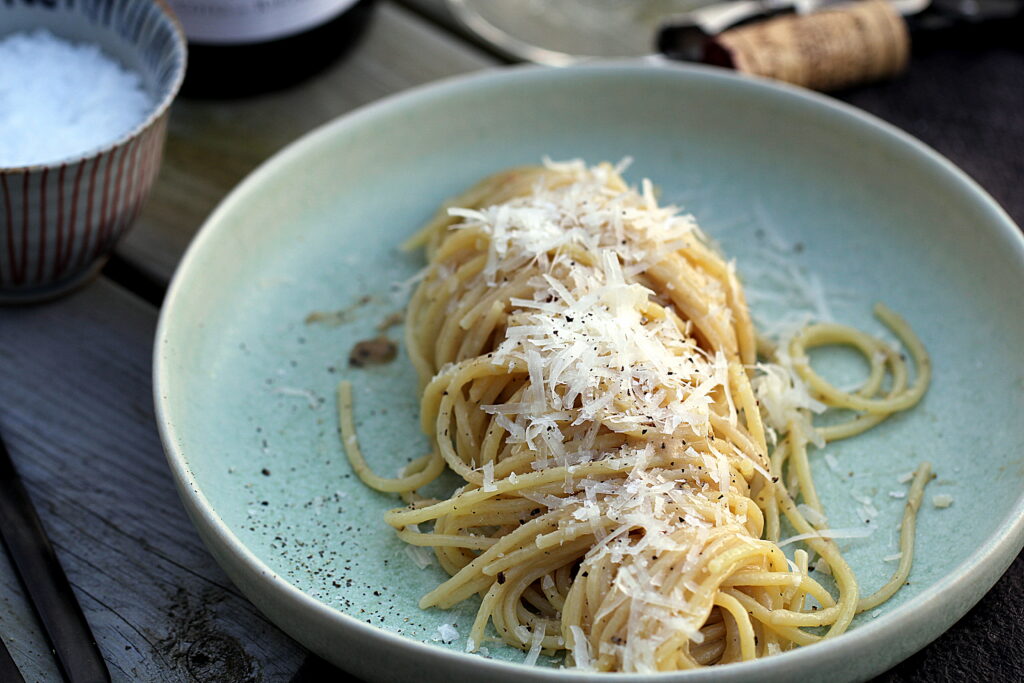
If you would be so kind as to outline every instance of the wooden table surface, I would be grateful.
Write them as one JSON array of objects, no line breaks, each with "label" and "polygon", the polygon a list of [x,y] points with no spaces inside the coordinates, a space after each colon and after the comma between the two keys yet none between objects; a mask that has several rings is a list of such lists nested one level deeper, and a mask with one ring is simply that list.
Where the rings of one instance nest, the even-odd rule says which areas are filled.
[{"label": "wooden table surface", "polygon": [[[314,657],[270,623],[230,583],[198,539],[177,498],[157,436],[151,394],[151,348],[160,299],[182,253],[210,210],[250,170],[301,134],[356,107],[419,84],[505,63],[453,27],[436,0],[406,0],[405,4],[381,1],[367,35],[348,57],[317,78],[287,91],[239,101],[179,101],[174,105],[161,176],[140,219],[100,278],[71,296],[46,305],[0,309],[0,426],[117,681],[311,681],[343,679],[346,675]],[[914,101],[948,84],[960,65],[953,55],[917,59],[910,75],[895,83],[844,94],[844,98],[910,130],[966,168],[1022,223],[1024,219],[1021,156],[1005,150],[1024,150],[1024,128],[1018,119],[997,137],[947,108],[914,110]],[[984,600],[938,641],[880,678],[888,681],[952,679],[1024,679],[1024,561],[1020,558]],[[6,558],[0,552],[0,632],[28,681],[60,680],[51,656]],[[1002,69],[970,80],[971,96],[985,108],[1024,105],[1024,54],[1017,48],[995,46],[977,59],[996,61]]]}]

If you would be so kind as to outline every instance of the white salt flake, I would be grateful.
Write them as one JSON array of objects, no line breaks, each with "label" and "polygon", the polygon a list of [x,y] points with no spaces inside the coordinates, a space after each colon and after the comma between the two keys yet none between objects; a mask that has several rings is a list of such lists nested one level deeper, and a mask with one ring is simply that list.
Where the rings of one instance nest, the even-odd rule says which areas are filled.
[{"label": "white salt flake", "polygon": [[441,624],[437,629],[437,636],[432,639],[441,642],[445,644],[449,644],[456,641],[459,637],[458,630],[451,624]]},{"label": "white salt flake", "polygon": [[154,105],[138,74],[126,68],[94,44],[68,42],[43,29],[10,34],[0,41],[0,166],[21,166],[50,163],[89,153],[121,138],[143,122]]}]

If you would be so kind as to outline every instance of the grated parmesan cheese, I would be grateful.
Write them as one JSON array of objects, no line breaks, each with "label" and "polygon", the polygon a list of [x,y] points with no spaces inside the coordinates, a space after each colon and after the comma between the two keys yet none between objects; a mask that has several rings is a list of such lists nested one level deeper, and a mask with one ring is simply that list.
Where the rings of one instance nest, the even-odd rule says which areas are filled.
[{"label": "grated parmesan cheese", "polygon": [[857,508],[857,512],[862,521],[866,524],[879,515],[879,510],[873,504],[873,499],[869,496],[858,494],[854,492],[849,492],[852,498],[862,504]]},{"label": "grated parmesan cheese", "polygon": [[415,565],[420,569],[425,569],[433,564],[433,558],[428,550],[422,547],[418,546],[407,545],[404,550],[406,554]]},{"label": "grated parmesan cheese", "polygon": [[485,463],[482,469],[483,471],[483,478],[482,489],[485,491],[494,491],[498,489],[494,481],[494,465],[493,461],[490,461]]},{"label": "grated parmesan cheese", "polygon": [[777,433],[786,431],[790,423],[795,422],[808,437],[810,441],[820,448],[824,446],[824,440],[813,424],[811,413],[823,413],[826,408],[825,404],[812,397],[806,385],[801,381],[794,368],[794,361],[785,349],[789,346],[790,332],[780,340],[777,353],[778,363],[758,363],[757,368],[761,373],[752,380],[752,387],[765,417],[771,435],[774,441]]},{"label": "grated parmesan cheese", "polygon": [[581,627],[577,625],[573,625],[569,627],[572,636],[573,646],[572,653],[577,668],[585,671],[592,670],[593,666],[591,658],[589,642]]},{"label": "grated parmesan cheese", "polygon": [[290,397],[303,398],[307,401],[308,406],[313,411],[323,404],[323,400],[316,393],[309,389],[294,387],[282,386],[274,389],[272,393]]},{"label": "grated parmesan cheese", "polygon": [[810,524],[816,527],[821,527],[828,524],[827,516],[810,506],[804,503],[800,503],[797,507],[800,512]]},{"label": "grated parmesan cheese", "polygon": [[[433,554],[425,547],[408,544],[404,548],[404,552],[415,565],[421,570],[433,565]],[[411,524],[404,527],[408,530],[414,533],[421,533],[417,524]]]},{"label": "grated parmesan cheese", "polygon": [[544,635],[544,629],[541,625],[534,624],[530,647],[524,660],[524,665],[531,666],[535,664],[541,652]]},{"label": "grated parmesan cheese", "polygon": [[942,509],[950,507],[953,504],[954,500],[952,496],[947,494],[940,494],[933,496],[932,501],[934,507]]},{"label": "grated parmesan cheese", "polygon": [[495,415],[500,425],[509,432],[509,443],[524,443],[538,454],[535,466],[558,465],[595,449],[596,431],[582,441],[568,443],[561,425],[575,426],[587,422],[600,422],[615,431],[672,437],[682,429],[705,437],[709,432],[709,408],[714,390],[728,387],[728,364],[722,354],[708,359],[693,339],[684,336],[669,318],[641,322],[637,308],[647,302],[651,291],[636,283],[626,284],[619,262],[606,251],[601,269],[589,272],[579,269],[572,271],[574,295],[552,284],[553,277],[536,283],[537,293],[530,300],[512,300],[521,310],[510,317],[506,338],[494,354],[494,363],[525,367],[531,379],[520,403],[481,406],[484,411]]}]

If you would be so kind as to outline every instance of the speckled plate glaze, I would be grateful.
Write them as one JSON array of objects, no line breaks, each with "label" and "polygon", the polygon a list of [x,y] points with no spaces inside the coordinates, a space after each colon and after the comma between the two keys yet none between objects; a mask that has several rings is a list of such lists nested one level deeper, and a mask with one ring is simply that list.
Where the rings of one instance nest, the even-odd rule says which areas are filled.
[{"label": "speckled plate glaze", "polygon": [[[909,585],[878,611],[862,615],[842,638],[756,662],[682,674],[615,677],[619,680],[855,680],[880,672],[931,641],[975,603],[1005,569],[1022,545],[1024,406],[1020,344],[1023,339],[1024,240],[1007,215],[965,175],[925,146],[870,116],[815,94],[711,69],[618,63],[559,70],[530,67],[482,73],[415,90],[352,113],[310,134],[273,158],[238,187],[211,216],[182,262],[163,309],[155,347],[155,397],[162,438],[185,505],[212,553],[247,596],[288,633],[325,658],[369,680],[554,681],[580,677],[550,661],[527,669],[521,652],[491,644],[488,657],[462,653],[475,603],[446,612],[418,609],[417,599],[445,577],[437,565],[419,570],[380,517],[397,499],[368,490],[351,474],[337,438],[334,391],[339,378],[353,380],[363,446],[378,472],[388,474],[429,447],[418,429],[417,386],[403,349],[391,364],[355,370],[345,362],[354,342],[377,335],[376,325],[403,306],[422,256],[399,252],[397,245],[432,214],[441,201],[498,168],[552,158],[635,159],[628,178],[650,177],[661,187],[663,199],[683,205],[738,263],[762,321],[814,304],[793,281],[819,287],[835,319],[882,333],[869,308],[880,299],[909,319],[933,355],[936,378],[922,405],[863,436],[833,445],[837,468],[816,454],[813,468],[833,527],[858,526],[866,510],[875,534],[842,543],[866,591],[890,574],[901,507],[899,475],[928,458],[937,473],[920,516],[916,561]],[[845,382],[861,371],[855,359],[833,352],[817,357],[829,374]],[[463,637],[448,645],[437,641],[441,624],[454,624]],[[954,496],[953,506],[937,510],[929,500],[940,492]],[[765,265],[780,262],[790,274],[780,279]]]}]

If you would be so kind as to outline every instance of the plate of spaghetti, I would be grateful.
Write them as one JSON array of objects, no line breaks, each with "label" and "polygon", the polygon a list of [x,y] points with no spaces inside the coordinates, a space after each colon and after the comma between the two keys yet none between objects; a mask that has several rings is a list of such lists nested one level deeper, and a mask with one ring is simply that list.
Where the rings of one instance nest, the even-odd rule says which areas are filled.
[{"label": "plate of spaghetti", "polygon": [[156,335],[155,393],[162,438],[185,505],[214,556],[244,593],[283,629],[324,658],[369,680],[560,680],[612,676],[617,680],[858,680],[879,673],[933,640],[982,596],[1018,553],[1024,538],[1020,412],[1024,385],[1017,343],[1024,335],[1016,294],[1024,285],[1024,243],[1018,229],[983,191],[939,155],[883,123],[824,97],[711,69],[616,63],[561,70],[518,68],[454,79],[372,105],[313,132],[258,169],[212,214],[175,275]]}]

